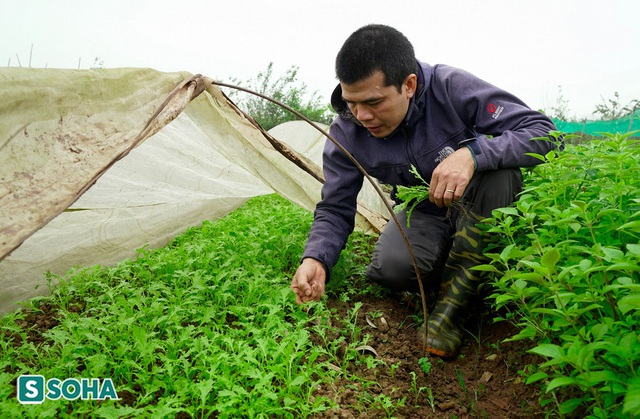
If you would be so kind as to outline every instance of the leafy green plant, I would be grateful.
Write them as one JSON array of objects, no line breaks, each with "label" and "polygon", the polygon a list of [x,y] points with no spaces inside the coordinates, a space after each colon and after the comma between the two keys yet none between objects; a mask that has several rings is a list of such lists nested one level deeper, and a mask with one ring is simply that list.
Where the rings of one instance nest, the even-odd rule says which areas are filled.
[{"label": "leafy green plant", "polygon": [[398,185],[396,188],[396,196],[401,202],[395,206],[394,211],[399,212],[405,210],[407,211],[407,226],[409,226],[411,214],[417,205],[429,198],[429,183],[425,181],[418,171],[415,166],[412,165],[410,171],[421,183],[417,185],[409,186]]},{"label": "leafy green plant", "polygon": [[390,396],[384,394],[380,394],[373,398],[373,405],[381,408],[385,413],[385,417],[389,418],[393,418],[395,413],[398,408],[404,406],[406,398],[407,397],[403,397],[395,402]]},{"label": "leafy green plant", "polygon": [[418,360],[418,362],[422,370],[425,374],[429,374],[430,370],[431,372],[432,365],[428,357],[423,357]]},{"label": "leafy green plant", "polygon": [[[25,309],[0,318],[0,411],[12,417],[195,417],[309,417],[332,408],[335,402],[315,392],[320,384],[330,385],[339,376],[364,388],[374,386],[370,382],[348,373],[350,362],[368,362],[355,349],[367,343],[356,323],[360,306],[353,307],[348,318],[330,321],[334,316],[321,301],[298,307],[289,288],[290,279],[297,267],[312,218],[311,214],[276,196],[257,197],[223,219],[190,229],[160,250],[140,249],[136,258],[111,267],[96,266],[76,269],[63,278],[50,296],[25,302]],[[39,405],[20,405],[16,397],[16,379],[23,374],[37,374],[48,378],[91,377],[111,377],[121,399],[97,402],[47,401]],[[51,325],[42,330],[24,327],[35,314],[50,315]],[[362,408],[395,410],[382,396]],[[340,268],[346,273],[354,270],[348,257]],[[351,248],[367,241],[360,239],[349,244]],[[372,366],[376,367],[383,362],[375,360]]]},{"label": "leafy green plant", "polygon": [[513,206],[495,211],[487,230],[501,236],[501,245],[489,254],[492,262],[476,269],[494,272],[495,293],[491,296],[504,318],[520,326],[521,330],[512,340],[529,339],[533,341],[531,352],[545,359],[527,379],[527,383],[542,383],[546,389],[542,404],[555,403],[558,414],[565,415],[581,411],[590,417],[633,417],[640,414],[640,343],[638,339],[640,320],[640,162],[640,144],[628,135],[609,135],[578,145],[568,145],[563,153],[544,156],[546,162],[527,174],[524,192]]}]

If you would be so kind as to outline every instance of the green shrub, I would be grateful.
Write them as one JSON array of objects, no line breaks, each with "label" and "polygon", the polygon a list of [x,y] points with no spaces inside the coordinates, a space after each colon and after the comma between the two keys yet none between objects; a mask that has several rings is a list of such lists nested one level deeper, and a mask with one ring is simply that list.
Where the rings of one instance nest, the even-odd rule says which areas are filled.
[{"label": "green shrub", "polygon": [[493,300],[505,318],[521,326],[521,332],[511,339],[531,339],[534,346],[529,351],[547,360],[528,372],[527,383],[542,383],[545,389],[541,402],[556,409],[560,415],[581,415],[596,418],[615,417],[622,418],[640,415],[640,179],[640,143],[624,135],[606,135],[601,138],[577,145],[567,145],[566,150],[557,155],[553,152],[544,157],[547,161],[526,175],[525,188],[519,200],[510,207],[494,211],[494,218],[488,222],[488,230],[501,236],[501,245],[490,253],[491,264],[477,268],[495,273]]}]

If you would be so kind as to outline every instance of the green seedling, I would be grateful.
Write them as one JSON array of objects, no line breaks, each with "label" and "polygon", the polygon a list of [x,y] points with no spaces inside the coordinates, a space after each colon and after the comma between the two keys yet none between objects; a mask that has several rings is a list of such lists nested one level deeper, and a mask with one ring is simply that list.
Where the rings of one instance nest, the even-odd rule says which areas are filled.
[{"label": "green seedling", "polygon": [[418,387],[417,382],[417,375],[413,370],[409,373],[411,376],[411,385],[410,387],[415,399],[414,405],[416,408],[420,407],[421,396],[424,391],[428,391],[428,400],[433,410],[434,406],[435,405],[431,404],[435,402],[432,395],[431,388],[423,387]]},{"label": "green seedling", "polygon": [[430,370],[431,372],[432,365],[428,357],[423,357],[418,360],[418,363],[425,374],[429,374]]},{"label": "green seedling", "polygon": [[434,412],[435,414],[435,399],[432,392],[432,390],[429,386],[429,388],[426,388],[427,394],[427,399],[433,413]]}]

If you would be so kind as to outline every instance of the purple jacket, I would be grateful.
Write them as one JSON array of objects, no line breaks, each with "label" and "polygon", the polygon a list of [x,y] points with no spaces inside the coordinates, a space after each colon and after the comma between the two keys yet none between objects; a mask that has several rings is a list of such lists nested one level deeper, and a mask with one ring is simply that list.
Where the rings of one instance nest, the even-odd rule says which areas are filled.
[{"label": "purple jacket", "polygon": [[[473,153],[478,171],[531,166],[541,163],[539,159],[525,155],[532,152],[544,155],[557,146],[550,140],[531,141],[532,138],[548,138],[549,132],[557,130],[552,121],[540,112],[534,111],[513,95],[486,82],[465,71],[445,65],[430,65],[419,61],[418,88],[403,122],[389,137],[382,139],[375,138],[355,119],[342,99],[340,85],[335,89],[331,99],[332,105],[339,115],[330,127],[330,135],[349,151],[371,176],[383,183],[391,185],[416,185],[420,183],[409,171],[412,165],[416,167],[426,181],[430,182],[432,172],[441,161],[460,147],[468,146]],[[332,142],[327,139],[323,155],[323,168],[326,181],[322,189],[321,201],[317,204],[313,222],[302,258],[311,257],[324,263],[328,278],[354,227],[357,195],[362,186],[364,176]],[[447,211],[426,200],[415,209],[434,214],[443,214]]]}]

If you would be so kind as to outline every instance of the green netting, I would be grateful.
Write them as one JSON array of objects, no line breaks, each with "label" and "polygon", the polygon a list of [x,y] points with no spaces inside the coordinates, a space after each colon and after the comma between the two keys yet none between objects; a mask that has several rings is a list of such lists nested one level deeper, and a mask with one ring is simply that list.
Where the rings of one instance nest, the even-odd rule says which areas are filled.
[{"label": "green netting", "polygon": [[557,119],[553,119],[559,131],[570,133],[580,133],[585,134],[598,135],[601,133],[625,133],[640,130],[640,112],[636,112],[636,114],[613,120],[602,120],[564,121]]}]

